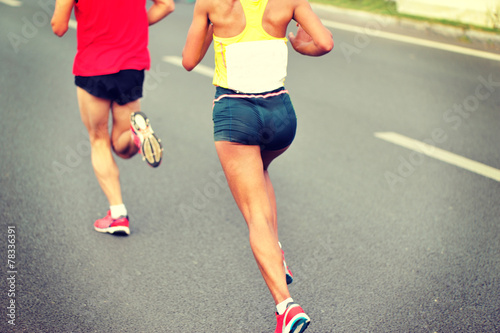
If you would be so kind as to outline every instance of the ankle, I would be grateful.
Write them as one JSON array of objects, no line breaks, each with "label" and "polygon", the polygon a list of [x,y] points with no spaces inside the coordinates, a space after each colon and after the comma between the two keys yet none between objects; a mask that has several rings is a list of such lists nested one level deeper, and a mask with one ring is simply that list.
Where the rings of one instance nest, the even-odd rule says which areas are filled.
[{"label": "ankle", "polygon": [[123,204],[114,205],[110,206],[111,216],[114,219],[116,219],[120,217],[121,216],[127,216],[127,210],[124,204],[122,203]]},{"label": "ankle", "polygon": [[294,301],[293,300],[290,296],[289,298],[288,298],[276,305],[276,309],[278,314],[280,315],[284,313],[286,310],[288,304]]}]

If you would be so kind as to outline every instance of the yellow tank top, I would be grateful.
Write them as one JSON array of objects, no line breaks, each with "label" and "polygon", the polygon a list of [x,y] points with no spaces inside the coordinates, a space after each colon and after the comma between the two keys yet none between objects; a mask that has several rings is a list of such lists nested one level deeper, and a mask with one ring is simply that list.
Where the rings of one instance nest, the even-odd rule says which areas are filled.
[{"label": "yellow tank top", "polygon": [[285,79],[288,55],[287,38],[277,38],[268,34],[262,27],[262,19],[269,0],[240,0],[245,13],[246,25],[244,29],[239,35],[228,38],[221,38],[214,35],[213,39],[215,54],[215,69],[213,85],[248,93],[255,93],[269,91],[282,87]]}]

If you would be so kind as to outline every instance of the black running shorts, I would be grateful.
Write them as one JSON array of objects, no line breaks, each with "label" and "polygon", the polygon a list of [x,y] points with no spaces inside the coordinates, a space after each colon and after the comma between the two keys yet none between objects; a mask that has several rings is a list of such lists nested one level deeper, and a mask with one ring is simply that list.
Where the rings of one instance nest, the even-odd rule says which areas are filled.
[{"label": "black running shorts", "polygon": [[75,76],[75,85],[85,90],[92,95],[101,98],[115,102],[120,105],[124,105],[128,103],[136,100],[142,97],[144,79],[145,75],[144,70],[124,70],[113,74],[93,76]]}]

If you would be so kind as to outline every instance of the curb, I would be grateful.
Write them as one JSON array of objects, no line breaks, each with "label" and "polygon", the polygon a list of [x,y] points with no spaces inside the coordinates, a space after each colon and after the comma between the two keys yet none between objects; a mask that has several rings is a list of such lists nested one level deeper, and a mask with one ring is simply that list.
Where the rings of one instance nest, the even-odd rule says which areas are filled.
[{"label": "curb", "polygon": [[485,43],[491,43],[500,45],[500,33],[487,32],[470,29],[465,29],[437,23],[424,22],[405,18],[394,17],[389,15],[378,14],[357,10],[342,8],[330,5],[315,3],[311,2],[310,4],[315,12],[318,10],[325,11],[334,14],[348,16],[359,19],[379,19],[391,25],[400,27],[413,29],[420,32],[430,32],[444,37],[461,39],[464,38],[469,39],[473,41]]}]

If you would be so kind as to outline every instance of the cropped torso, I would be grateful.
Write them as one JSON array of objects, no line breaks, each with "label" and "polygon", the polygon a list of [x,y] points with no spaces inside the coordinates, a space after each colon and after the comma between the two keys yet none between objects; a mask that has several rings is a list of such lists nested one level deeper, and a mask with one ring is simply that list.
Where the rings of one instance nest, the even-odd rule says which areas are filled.
[{"label": "cropped torso", "polygon": [[219,37],[214,34],[213,39],[215,54],[215,70],[213,84],[217,86],[248,93],[255,93],[273,90],[283,86],[286,75],[288,53],[286,37],[279,38],[271,35],[264,30],[262,23],[268,0],[240,0],[244,12],[246,24],[242,32],[235,36],[226,38]]}]

